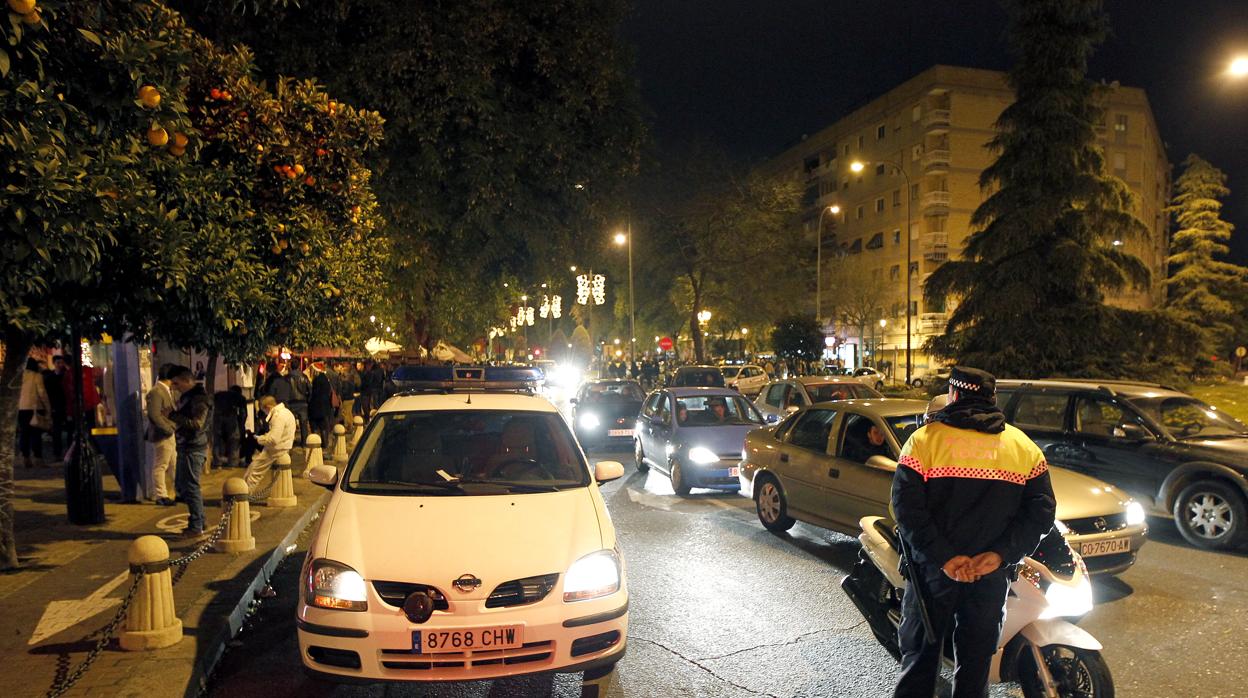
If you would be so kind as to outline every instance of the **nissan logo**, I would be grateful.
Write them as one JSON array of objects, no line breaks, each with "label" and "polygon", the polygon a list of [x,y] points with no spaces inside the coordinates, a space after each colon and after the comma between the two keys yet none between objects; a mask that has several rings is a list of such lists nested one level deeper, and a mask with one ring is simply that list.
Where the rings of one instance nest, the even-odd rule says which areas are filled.
[{"label": "nissan logo", "polygon": [[481,586],[482,580],[476,577],[472,574],[468,573],[461,576],[451,583],[458,591],[466,593],[474,590]]}]

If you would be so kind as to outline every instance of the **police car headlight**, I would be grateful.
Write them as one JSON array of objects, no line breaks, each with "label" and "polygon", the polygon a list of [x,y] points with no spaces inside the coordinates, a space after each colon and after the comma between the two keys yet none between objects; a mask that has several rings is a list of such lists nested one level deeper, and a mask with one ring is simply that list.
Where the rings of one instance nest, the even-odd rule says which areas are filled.
[{"label": "police car headlight", "polygon": [[584,414],[580,416],[579,421],[581,427],[587,429],[592,429],[597,427],[600,425],[600,421],[596,414]]},{"label": "police car headlight", "polygon": [[1139,525],[1145,523],[1146,519],[1145,511],[1143,507],[1139,502],[1131,501],[1126,505],[1125,518],[1127,525]]},{"label": "police car headlight", "polygon": [[367,611],[367,594],[366,583],[360,574],[348,566],[331,560],[320,559],[312,562],[308,569],[306,577],[306,599],[308,604],[316,607],[341,610],[360,611]]},{"label": "police car headlight", "polygon": [[688,456],[689,460],[695,464],[704,465],[715,463],[721,460],[714,452],[707,448],[698,446],[690,449]]},{"label": "police car headlight", "polygon": [[621,581],[620,564],[617,554],[611,550],[601,550],[578,559],[569,569],[565,577],[563,598],[565,602],[573,602],[598,598],[612,594],[619,590]]}]

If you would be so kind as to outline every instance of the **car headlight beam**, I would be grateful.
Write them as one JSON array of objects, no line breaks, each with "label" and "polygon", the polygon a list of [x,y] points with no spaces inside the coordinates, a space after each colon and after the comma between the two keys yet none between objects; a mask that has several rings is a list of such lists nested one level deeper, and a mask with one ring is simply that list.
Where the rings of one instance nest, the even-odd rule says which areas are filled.
[{"label": "car headlight beam", "polygon": [[620,589],[621,579],[619,559],[615,552],[610,550],[602,550],[582,557],[572,564],[564,578],[564,602],[573,602],[598,598],[615,593]]},{"label": "car headlight beam", "polygon": [[308,569],[305,586],[307,604],[318,607],[339,610],[362,611],[367,610],[367,589],[365,581],[360,574],[348,566],[331,560],[320,559],[312,562]]},{"label": "car headlight beam", "polygon": [[579,419],[579,423],[582,428],[591,429],[598,427],[601,423],[597,415],[590,413],[580,415]]},{"label": "car headlight beam", "polygon": [[1146,514],[1144,508],[1139,502],[1131,501],[1126,505],[1125,518],[1127,525],[1139,525],[1145,523],[1146,519]]},{"label": "car headlight beam", "polygon": [[704,465],[715,463],[721,459],[712,451],[705,447],[698,446],[690,449],[688,453],[689,460],[695,464]]}]

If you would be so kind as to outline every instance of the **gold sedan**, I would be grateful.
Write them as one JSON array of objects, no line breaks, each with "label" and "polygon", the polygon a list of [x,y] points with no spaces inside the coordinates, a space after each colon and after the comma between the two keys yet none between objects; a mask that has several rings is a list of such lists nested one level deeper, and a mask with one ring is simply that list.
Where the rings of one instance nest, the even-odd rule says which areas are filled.
[{"label": "gold sedan", "polygon": [[[745,440],[740,471],[741,493],[754,499],[760,522],[773,533],[788,530],[797,521],[857,536],[858,522],[864,516],[887,516],[892,479],[901,445],[922,423],[928,403],[922,401],[884,398],[818,403],[793,414],[777,425],[752,431]],[[1111,485],[1078,473],[1052,466],[1050,472],[1057,503],[1058,526],[1074,550],[1080,552],[1091,574],[1118,574],[1133,565],[1147,533],[1143,508]]]}]

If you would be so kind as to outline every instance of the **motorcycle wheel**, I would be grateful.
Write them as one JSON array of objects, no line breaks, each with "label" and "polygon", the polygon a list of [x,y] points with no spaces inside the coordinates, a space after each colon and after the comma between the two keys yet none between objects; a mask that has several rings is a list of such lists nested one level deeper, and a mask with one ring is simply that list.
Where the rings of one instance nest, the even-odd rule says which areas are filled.
[{"label": "motorcycle wheel", "polygon": [[[1058,695],[1062,698],[1114,698],[1113,680],[1108,666],[1099,651],[1082,649],[1063,645],[1049,645],[1040,649],[1058,688]],[[1025,649],[1019,658],[1017,675],[1026,698],[1045,698],[1044,689],[1030,649]]]}]

